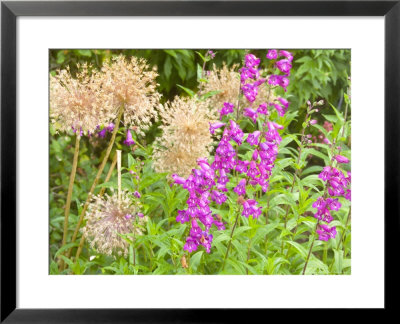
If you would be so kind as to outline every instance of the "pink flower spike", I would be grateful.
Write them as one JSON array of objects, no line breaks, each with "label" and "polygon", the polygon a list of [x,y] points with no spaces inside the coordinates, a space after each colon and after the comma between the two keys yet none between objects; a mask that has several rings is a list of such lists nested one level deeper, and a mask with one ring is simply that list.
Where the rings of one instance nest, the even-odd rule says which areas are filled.
[{"label": "pink flower spike", "polygon": [[176,174],[174,174],[173,173],[172,178],[174,181],[174,183],[183,185],[183,183],[184,185],[186,181],[187,180],[181,177]]},{"label": "pink flower spike", "polygon": [[333,158],[339,163],[349,163],[350,161],[349,159],[345,157],[340,155],[337,155]]},{"label": "pink flower spike", "polygon": [[283,106],[287,109],[290,103],[289,101],[284,98],[280,97],[278,99]]},{"label": "pink flower spike", "polygon": [[282,50],[279,52],[279,56],[283,56],[287,58],[290,62],[293,60],[293,54],[291,52],[284,50]]},{"label": "pink flower spike", "polygon": [[132,137],[131,131],[128,129],[126,137],[126,140],[124,142],[125,145],[130,146],[135,144],[135,143]]},{"label": "pink flower spike", "polygon": [[266,56],[266,58],[271,59],[276,59],[278,56],[277,50],[271,49],[272,50],[268,50],[268,52]]},{"label": "pink flower spike", "polygon": [[210,123],[209,122],[210,127],[209,130],[210,128],[210,133],[213,134],[215,133],[215,130],[220,128],[224,126],[226,124],[221,122],[217,122],[212,124]]},{"label": "pink flower spike", "polygon": [[251,118],[254,123],[258,122],[257,121],[257,119],[258,115],[256,111],[250,108],[245,108],[244,112],[244,116]]}]

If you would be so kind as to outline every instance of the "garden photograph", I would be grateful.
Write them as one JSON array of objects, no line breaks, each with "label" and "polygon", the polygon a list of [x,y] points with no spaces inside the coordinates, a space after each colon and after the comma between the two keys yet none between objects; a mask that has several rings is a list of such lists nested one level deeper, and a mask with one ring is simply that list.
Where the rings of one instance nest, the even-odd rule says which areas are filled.
[{"label": "garden photograph", "polygon": [[49,275],[351,275],[351,49],[217,49],[49,49]]}]

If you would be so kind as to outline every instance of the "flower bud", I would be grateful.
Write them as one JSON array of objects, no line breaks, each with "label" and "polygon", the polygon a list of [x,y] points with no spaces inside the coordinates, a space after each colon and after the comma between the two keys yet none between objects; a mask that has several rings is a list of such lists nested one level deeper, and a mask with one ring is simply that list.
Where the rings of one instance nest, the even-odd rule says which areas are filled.
[{"label": "flower bud", "polygon": [[188,268],[187,260],[186,259],[185,255],[183,255],[181,259],[181,262],[182,268]]},{"label": "flower bud", "polygon": [[239,196],[237,200],[238,204],[243,205],[245,202],[245,200],[243,196]]},{"label": "flower bud", "polygon": [[349,163],[350,161],[349,159],[345,157],[340,155],[337,155],[333,158],[339,163]]}]

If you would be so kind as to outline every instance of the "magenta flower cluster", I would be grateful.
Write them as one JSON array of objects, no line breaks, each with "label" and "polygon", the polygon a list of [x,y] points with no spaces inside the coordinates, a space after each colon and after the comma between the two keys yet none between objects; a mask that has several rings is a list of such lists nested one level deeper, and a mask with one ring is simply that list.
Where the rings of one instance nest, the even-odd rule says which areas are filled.
[{"label": "magenta flower cluster", "polygon": [[135,143],[132,136],[130,128],[129,130],[128,128],[126,136],[126,140],[124,140],[124,144],[128,146],[134,145]]},{"label": "magenta flower cluster", "polygon": [[266,56],[268,59],[273,60],[278,59],[279,56],[284,58],[275,62],[275,66],[283,73],[283,75],[275,74],[271,75],[268,79],[268,83],[271,85],[277,85],[282,87],[286,91],[289,84],[290,71],[292,67],[293,56],[290,52],[283,50],[278,51],[276,50],[269,50]]},{"label": "magenta flower cluster", "polygon": [[[273,106],[268,103],[260,104],[256,110],[251,108],[258,94],[258,87],[265,83],[266,79],[260,77],[260,71],[258,67],[261,61],[254,54],[246,54],[245,59],[245,65],[240,69],[241,77],[241,91],[250,104],[249,108],[245,108],[243,114],[257,124],[257,119],[263,115],[263,130],[248,134],[247,138],[237,121],[230,119],[222,123],[222,118],[234,112],[234,104],[225,101],[220,111],[220,122],[210,124],[210,133],[215,134],[216,130],[223,128],[222,135],[217,147],[213,161],[210,165],[206,159],[198,159],[199,169],[193,169],[187,180],[175,174],[172,176],[175,183],[180,185],[190,193],[187,202],[187,209],[178,211],[177,222],[190,223],[190,230],[183,249],[189,252],[196,251],[199,245],[203,246],[209,254],[213,238],[210,229],[214,224],[219,230],[226,229],[221,217],[212,213],[210,206],[212,202],[221,205],[226,202],[228,189],[227,184],[231,179],[227,176],[234,170],[244,176],[232,190],[238,195],[238,202],[242,207],[242,215],[246,217],[252,216],[257,219],[261,214],[262,210],[254,199],[245,199],[247,184],[254,186],[260,185],[263,191],[267,191],[271,174],[278,151],[278,146],[281,140],[278,130],[284,128],[275,122],[267,121],[269,115],[268,106]],[[237,150],[243,143],[245,139],[254,149],[251,160],[241,160],[237,154]],[[283,116],[290,104],[285,98],[279,98],[281,105],[277,108],[279,115]]]},{"label": "magenta flower cluster", "polygon": [[[245,66],[240,69],[241,81],[242,86],[241,87],[243,94],[250,103],[254,102],[258,94],[258,87],[262,84],[266,82],[266,79],[260,78],[260,71],[257,66],[260,64],[261,60],[257,58],[252,54],[247,54],[245,57]],[[248,82],[252,80],[254,82]]]},{"label": "magenta flower cluster", "polygon": [[[319,240],[327,241],[331,238],[335,238],[336,234],[336,226],[329,227],[328,225],[333,219],[330,211],[338,211],[341,207],[338,197],[343,197],[351,201],[351,191],[350,187],[351,181],[351,172],[347,172],[347,178],[341,170],[331,166],[326,166],[319,175],[319,178],[326,182],[327,192],[330,197],[319,197],[316,202],[313,203],[312,207],[317,209],[317,211],[314,215],[320,222],[324,222],[328,224],[319,223],[316,233],[319,235]],[[333,158],[340,163],[350,163],[349,159],[339,155],[337,155]]]},{"label": "magenta flower cluster", "polygon": [[[213,237],[210,233],[210,229],[213,224],[219,229],[224,229],[224,224],[216,218],[216,215],[211,212],[210,205],[211,199],[221,205],[227,198],[224,193],[216,188],[216,183],[223,181],[222,176],[218,176],[214,170],[205,159],[199,159],[198,164],[201,169],[194,169],[187,179],[182,178],[175,174],[172,176],[175,183],[182,185],[189,193],[189,197],[187,201],[188,206],[186,210],[179,210],[175,221],[183,223],[190,222],[190,231],[183,249],[189,252],[196,251],[199,245],[203,245],[209,254]],[[200,229],[199,222],[204,225],[205,230]]]},{"label": "magenta flower cluster", "polygon": [[100,129],[100,125],[97,126],[98,131],[99,130],[97,135],[102,138],[104,138],[105,137],[107,132],[108,132],[112,133],[114,129],[115,126],[114,123],[110,123],[108,126],[104,127],[102,128],[104,129]]}]

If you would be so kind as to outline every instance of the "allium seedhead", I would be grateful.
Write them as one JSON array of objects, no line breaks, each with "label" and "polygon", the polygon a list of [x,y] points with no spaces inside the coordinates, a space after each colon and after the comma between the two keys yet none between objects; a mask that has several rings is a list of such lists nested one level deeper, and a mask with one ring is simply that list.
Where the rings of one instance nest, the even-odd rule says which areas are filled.
[{"label": "allium seedhead", "polygon": [[[220,70],[214,64],[213,68],[207,76],[207,82],[202,83],[200,86],[200,94],[204,94],[211,91],[220,91],[219,93],[209,98],[210,107],[221,110],[225,102],[232,103],[236,103],[239,96],[239,90],[241,83],[241,73],[238,72],[238,65],[233,65],[230,69],[224,64]],[[268,97],[268,88],[262,84],[258,89],[258,94],[253,104],[253,107],[257,107],[266,101],[269,97],[269,101],[274,100],[275,96],[273,91],[270,92]],[[243,107],[249,104],[246,98],[242,98],[240,106]]]},{"label": "allium seedhead", "polygon": [[[95,196],[88,208],[85,218],[87,222],[85,226],[81,231],[90,244],[90,247],[100,253],[109,255],[128,256],[129,245],[119,234],[124,234],[135,233],[135,235],[142,235],[142,229],[136,225],[133,220],[137,217],[131,217],[138,214],[140,206],[133,203],[129,198],[130,194],[126,191],[122,193],[122,199],[118,203],[118,196],[115,192],[111,197],[107,195],[104,197]],[[137,224],[142,225],[148,220],[147,216],[141,218],[137,218]]]},{"label": "allium seedhead", "polygon": [[161,128],[163,132],[162,136],[158,138],[155,143],[154,154],[154,166],[157,172],[164,172],[175,173],[181,176],[186,177],[190,174],[191,170],[197,166],[197,160],[203,157],[207,158],[213,141],[209,129],[210,124],[218,119],[218,110],[210,111],[208,104],[205,102],[199,102],[194,99],[175,97],[174,101],[166,103],[164,106],[160,107],[160,114],[163,124]]},{"label": "allium seedhead", "polygon": [[129,59],[122,55],[111,59],[104,64],[101,70],[102,86],[105,92],[109,97],[111,106],[118,111],[118,108],[124,105],[124,122],[127,127],[132,128],[138,126],[137,133],[144,135],[143,131],[147,130],[151,125],[153,120],[157,120],[157,113],[156,109],[159,105],[161,95],[157,91],[156,77],[159,76],[154,67],[151,71],[145,59],[133,57]]},{"label": "allium seedhead", "polygon": [[108,98],[101,86],[100,73],[86,64],[82,66],[78,65],[79,71],[74,79],[71,74],[69,68],[57,71],[55,76],[50,75],[50,118],[57,131],[67,132],[71,130],[79,130],[81,135],[85,134],[94,133],[98,125],[102,125],[110,122],[115,116],[115,112],[112,106],[108,104]]}]

